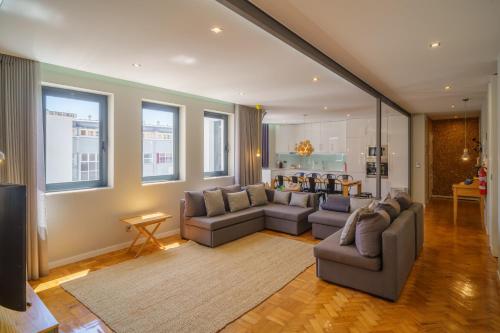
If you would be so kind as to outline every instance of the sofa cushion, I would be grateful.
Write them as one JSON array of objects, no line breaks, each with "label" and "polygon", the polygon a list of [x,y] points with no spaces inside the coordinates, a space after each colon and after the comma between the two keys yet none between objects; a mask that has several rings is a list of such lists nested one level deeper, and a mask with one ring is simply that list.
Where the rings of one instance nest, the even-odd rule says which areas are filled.
[{"label": "sofa cushion", "polygon": [[334,261],[335,262],[372,271],[379,271],[381,268],[381,256],[372,258],[362,256],[353,245],[340,246],[341,229],[335,233],[322,241],[314,247],[314,253],[315,257],[326,260]]},{"label": "sofa cushion", "polygon": [[390,216],[390,221],[393,222],[397,217],[399,213],[398,212],[393,206],[388,203],[384,202],[379,202],[374,208],[373,210],[376,212],[383,210]]},{"label": "sofa cushion", "polygon": [[359,218],[360,214],[361,214],[368,210],[367,208],[359,208],[352,212],[351,214],[347,220],[345,226],[343,227],[340,239],[340,245],[349,245],[353,243],[355,238],[355,236],[356,224]]},{"label": "sofa cushion", "polygon": [[279,204],[269,204],[263,207],[266,216],[297,222],[299,222],[307,219],[307,216],[315,210],[309,207],[304,208],[295,206],[287,206]]},{"label": "sofa cushion", "polygon": [[272,202],[277,204],[288,205],[290,201],[291,192],[277,191],[275,191]]},{"label": "sofa cushion", "polygon": [[360,215],[356,225],[355,238],[355,242],[356,248],[361,255],[368,257],[377,257],[381,255],[382,245],[382,234],[389,225],[389,223],[378,213],[369,211]]},{"label": "sofa cushion", "polygon": [[232,185],[221,187],[219,187],[217,188],[221,190],[224,202],[225,208],[226,211],[230,211],[229,203],[227,198],[227,194],[230,193],[240,192],[241,190],[241,186],[238,184],[234,184],[236,185]]},{"label": "sofa cushion", "polygon": [[246,191],[247,191],[250,198],[251,205],[254,206],[259,206],[267,204],[268,202],[264,184],[258,184],[254,185],[249,185],[246,187]]},{"label": "sofa cushion", "polygon": [[395,195],[394,199],[398,201],[399,205],[400,205],[401,211],[408,209],[412,204],[412,202],[411,198],[409,194],[405,192],[399,192]]},{"label": "sofa cushion", "polygon": [[292,193],[289,205],[303,208],[307,208],[308,206],[309,201],[309,197],[307,194],[292,192]]},{"label": "sofa cushion", "polygon": [[308,216],[308,221],[311,223],[317,223],[321,224],[335,227],[339,228],[343,228],[346,222],[350,215],[350,213],[337,212],[321,210],[315,212]]},{"label": "sofa cushion", "polygon": [[240,192],[228,193],[227,194],[227,200],[230,208],[230,212],[236,212],[250,207],[250,204],[248,196],[246,191],[238,191]]},{"label": "sofa cushion", "polygon": [[225,209],[224,202],[221,190],[217,190],[213,191],[204,191],[203,194],[208,217],[211,217],[221,215],[226,213]]},{"label": "sofa cushion", "polygon": [[350,212],[350,199],[341,195],[329,195],[327,199],[321,206],[322,209],[325,210],[341,212],[346,212],[346,213]]},{"label": "sofa cushion", "polygon": [[185,203],[184,216],[189,217],[202,216],[206,216],[207,212],[206,211],[205,203],[203,193],[202,191],[185,191]]},{"label": "sofa cushion", "polygon": [[213,217],[209,217],[205,216],[201,217],[194,217],[186,219],[185,223],[200,228],[212,231],[250,220],[258,218],[264,216],[263,207],[250,207],[250,208],[235,212],[226,213],[226,214]]}]

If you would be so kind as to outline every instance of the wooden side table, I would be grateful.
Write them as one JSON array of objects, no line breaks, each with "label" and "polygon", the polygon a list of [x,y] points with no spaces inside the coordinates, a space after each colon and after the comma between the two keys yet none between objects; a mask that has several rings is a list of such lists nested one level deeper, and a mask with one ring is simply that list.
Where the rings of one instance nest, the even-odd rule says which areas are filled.
[{"label": "wooden side table", "polygon": [[474,180],[472,184],[468,185],[464,184],[464,182],[452,185],[453,195],[453,216],[454,224],[458,223],[457,222],[458,206],[458,197],[474,197],[479,198],[480,210],[480,216],[482,224],[484,220],[484,196],[480,194],[479,187],[479,180]]},{"label": "wooden side table", "polygon": [[[172,216],[161,212],[157,212],[134,217],[121,219],[120,221],[136,229],[138,233],[137,235],[128,249],[127,252],[130,252],[134,246],[141,236],[142,234],[146,239],[134,257],[138,257],[144,248],[146,244],[150,241],[159,248],[163,248],[163,246],[154,235],[158,229],[160,225],[168,219],[172,218]],[[151,231],[146,228],[149,226],[153,227]]]}]

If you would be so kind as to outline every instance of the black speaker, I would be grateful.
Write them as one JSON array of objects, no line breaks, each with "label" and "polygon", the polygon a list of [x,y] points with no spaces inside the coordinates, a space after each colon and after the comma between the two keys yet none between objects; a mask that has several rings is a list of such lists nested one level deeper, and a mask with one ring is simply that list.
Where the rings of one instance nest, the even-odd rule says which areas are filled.
[{"label": "black speaker", "polygon": [[0,305],[13,310],[20,311],[26,311],[26,284],[27,278],[26,274],[27,248],[26,189],[25,185],[0,185]]}]

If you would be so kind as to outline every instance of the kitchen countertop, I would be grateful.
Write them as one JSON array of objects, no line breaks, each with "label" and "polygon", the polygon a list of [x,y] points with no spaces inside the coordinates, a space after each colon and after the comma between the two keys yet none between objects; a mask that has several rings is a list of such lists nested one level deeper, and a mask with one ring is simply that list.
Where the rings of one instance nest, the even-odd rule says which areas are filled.
[{"label": "kitchen countertop", "polygon": [[287,167],[289,168],[263,168],[263,170],[276,171],[295,171],[299,172],[301,171],[308,172],[327,173],[335,173],[344,172],[344,170],[325,170],[317,169],[297,168],[291,168]]}]

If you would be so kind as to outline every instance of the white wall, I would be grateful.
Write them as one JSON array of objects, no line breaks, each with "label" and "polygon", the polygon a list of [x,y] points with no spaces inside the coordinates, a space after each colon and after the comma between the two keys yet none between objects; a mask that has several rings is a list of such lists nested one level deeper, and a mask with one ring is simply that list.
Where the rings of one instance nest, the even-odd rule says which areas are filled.
[{"label": "white wall", "polygon": [[[183,191],[205,188],[211,186],[232,184],[235,180],[232,176],[213,179],[204,179],[203,170],[203,113],[205,109],[215,110],[228,113],[234,113],[234,105],[181,93],[62,68],[49,65],[42,65],[42,81],[55,84],[103,92],[110,95],[110,166],[109,175],[112,183],[110,188],[46,194],[46,209],[49,239],[49,262],[52,266],[106,251],[131,240],[135,234],[126,230],[125,226],[118,222],[120,218],[140,213],[154,211],[163,211],[174,216],[159,229],[158,233],[175,232],[179,225],[179,201],[183,196]],[[181,119],[181,139],[186,143],[181,148],[181,153],[185,158],[185,163],[181,163],[181,176],[185,180],[167,183],[143,185],[141,181],[141,99],[153,100],[185,106]],[[230,128],[230,173],[233,169],[234,157],[234,130]],[[230,121],[234,127],[234,117],[230,116]]]},{"label": "white wall", "polygon": [[428,136],[427,127],[427,116],[422,114],[412,115],[412,164],[411,168],[412,172],[412,182],[411,184],[412,200],[423,203],[427,203],[427,177],[428,173],[427,166],[427,134]]}]

